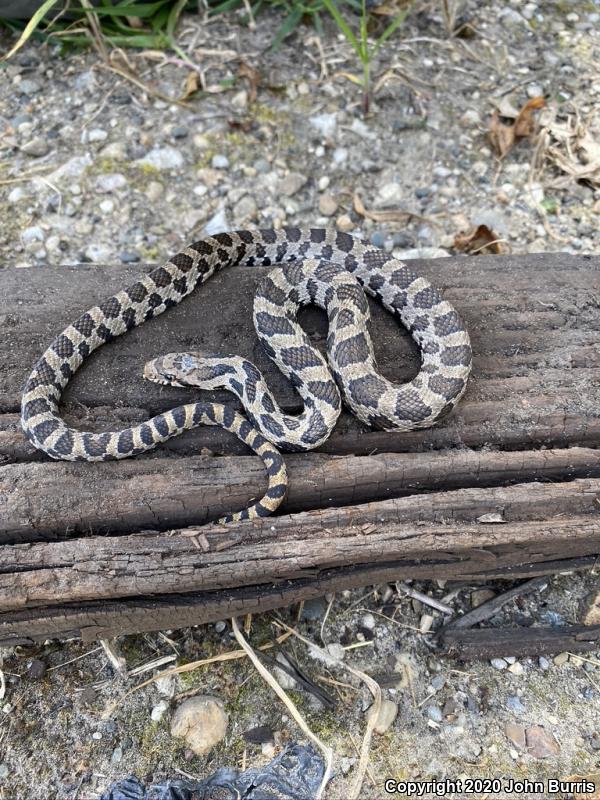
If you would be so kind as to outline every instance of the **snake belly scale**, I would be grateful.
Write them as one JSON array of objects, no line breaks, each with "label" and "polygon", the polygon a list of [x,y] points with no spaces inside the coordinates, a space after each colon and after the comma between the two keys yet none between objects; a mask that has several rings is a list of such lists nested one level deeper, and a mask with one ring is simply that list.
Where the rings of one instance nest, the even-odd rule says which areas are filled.
[{"label": "snake belly scale", "polygon": [[[224,233],[193,243],[125,289],[88,310],[58,335],[39,359],[27,381],[22,398],[22,428],[32,443],[54,459],[91,462],[127,458],[147,451],[190,428],[205,424],[218,425],[231,431],[260,455],[266,466],[270,484],[264,497],[245,510],[223,517],[222,522],[271,514],[282,500],[288,483],[279,449],[303,452],[319,446],[329,437],[341,410],[340,396],[358,418],[375,428],[409,430],[430,426],[454,407],[464,392],[471,367],[471,348],[468,334],[457,312],[426,279],[375,247],[336,230],[287,228]],[[145,377],[162,383],[227,388],[241,398],[247,419],[223,404],[193,402],[160,414],[134,427],[101,433],[80,431],[67,426],[59,414],[59,400],[68,382],[94,349],[174,306],[217,271],[231,265],[279,265],[260,284],[255,298],[254,323],[265,350],[296,388],[305,405],[301,415],[286,415],[279,409],[260,372],[251,362],[233,355],[173,354],[146,364]],[[422,362],[418,375],[407,384],[395,385],[377,373],[371,341],[367,331],[368,307],[363,290],[373,296],[407,328],[421,350]],[[328,313],[327,364],[295,320],[299,306],[309,303],[321,305]]]}]

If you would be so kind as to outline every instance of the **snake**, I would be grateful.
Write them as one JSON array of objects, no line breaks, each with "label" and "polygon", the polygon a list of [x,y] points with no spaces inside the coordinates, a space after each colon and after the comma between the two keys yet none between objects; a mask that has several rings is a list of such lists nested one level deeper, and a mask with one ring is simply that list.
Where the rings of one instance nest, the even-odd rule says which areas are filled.
[{"label": "snake", "polygon": [[[365,424],[376,429],[408,431],[428,427],[453,410],[465,391],[473,357],[468,331],[456,310],[426,278],[383,250],[335,228],[240,230],[215,234],[191,244],[125,288],[84,312],[55,338],[35,364],[22,392],[21,427],[31,443],[53,459],[90,462],[116,460],[138,455],[187,430],[205,424],[216,425],[232,432],[262,457],[270,481],[265,496],[247,508],[219,519],[226,522],[265,516],[276,510],[286,494],[287,476],[281,451],[303,452],[321,446],[331,434],[344,404]],[[284,414],[257,367],[245,358],[207,353],[172,353],[145,364],[144,377],[159,383],[229,389],[242,401],[245,417],[226,405],[201,401],[187,403],[159,414],[135,426],[108,432],[81,431],[68,426],[59,413],[60,399],[68,383],[94,350],[176,305],[219,270],[232,265],[275,267],[259,284],[254,301],[253,321],[263,347],[304,401],[300,415]],[[408,383],[395,384],[379,374],[368,329],[369,308],[365,293],[373,297],[408,330],[421,352],[419,373]],[[315,303],[326,311],[329,323],[326,361],[296,320],[299,307]]]}]

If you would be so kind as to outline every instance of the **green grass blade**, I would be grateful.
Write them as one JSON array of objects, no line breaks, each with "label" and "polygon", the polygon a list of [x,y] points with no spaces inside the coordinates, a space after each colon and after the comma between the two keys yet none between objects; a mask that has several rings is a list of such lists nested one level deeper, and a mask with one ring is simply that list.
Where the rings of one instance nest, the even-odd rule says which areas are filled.
[{"label": "green grass blade", "polygon": [[133,4],[128,0],[127,5],[122,4],[117,6],[95,7],[94,11],[98,16],[127,17],[149,18],[153,16],[164,7],[169,5],[169,0],[157,0],[157,2],[151,3]]},{"label": "green grass blade", "polygon": [[357,54],[361,55],[361,47],[354,33],[347,24],[333,0],[323,0],[323,2],[330,14],[332,15],[340,29]]},{"label": "green grass blade", "polygon": [[383,44],[395,31],[404,21],[411,9],[410,5],[394,19],[378,39],[375,46],[376,52]]},{"label": "green grass blade", "polygon": [[187,5],[188,0],[177,0],[170,12],[168,17],[166,34],[167,33],[168,39],[173,40],[174,33],[177,22],[186,5]]},{"label": "green grass blade", "polygon": [[295,7],[285,19],[274,38],[270,48],[271,52],[277,50],[285,38],[290,35],[300,22],[303,16],[303,9],[299,7]]},{"label": "green grass blade", "polygon": [[58,3],[58,0],[46,0],[40,8],[35,12],[23,31],[17,42],[5,56],[3,56],[1,60],[7,60],[23,46],[30,37],[32,33],[37,27],[47,12]]},{"label": "green grass blade", "polygon": [[223,0],[225,1],[209,8],[209,16],[215,16],[215,15],[239,8],[242,4],[242,0]]}]

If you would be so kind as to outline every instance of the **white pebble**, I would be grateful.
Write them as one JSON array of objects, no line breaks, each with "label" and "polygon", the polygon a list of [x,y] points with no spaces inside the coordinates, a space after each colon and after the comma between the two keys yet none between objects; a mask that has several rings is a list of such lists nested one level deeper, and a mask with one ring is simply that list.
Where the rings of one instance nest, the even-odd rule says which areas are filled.
[{"label": "white pebble", "polygon": [[217,154],[212,157],[211,164],[214,169],[227,169],[229,166],[229,162],[228,158],[224,155],[220,154]]},{"label": "white pebble", "polygon": [[95,128],[97,129],[91,129],[88,134],[88,141],[91,142],[105,141],[108,137],[108,133],[104,130]]},{"label": "white pebble", "polygon": [[162,700],[153,707],[150,715],[152,720],[156,722],[160,722],[168,708],[168,703],[164,700]]},{"label": "white pebble", "polygon": [[35,241],[44,241],[45,236],[43,230],[38,226],[32,226],[23,230],[21,237],[23,244],[29,244]]}]

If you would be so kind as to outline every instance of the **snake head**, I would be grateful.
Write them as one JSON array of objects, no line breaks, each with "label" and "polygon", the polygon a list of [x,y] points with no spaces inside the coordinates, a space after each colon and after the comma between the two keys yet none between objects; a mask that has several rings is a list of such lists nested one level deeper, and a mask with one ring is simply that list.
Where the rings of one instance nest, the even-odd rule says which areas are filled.
[{"label": "snake head", "polygon": [[228,359],[222,356],[202,353],[191,353],[170,353],[147,362],[144,368],[144,378],[156,383],[181,387],[194,386],[209,389],[219,388],[224,385],[223,376],[233,372],[233,368],[224,364]]},{"label": "snake head", "polygon": [[178,353],[170,353],[147,362],[144,367],[143,377],[147,380],[164,385],[171,385],[181,387],[188,385],[185,381],[186,371],[182,366],[185,364],[184,357],[190,358],[188,354]]}]

